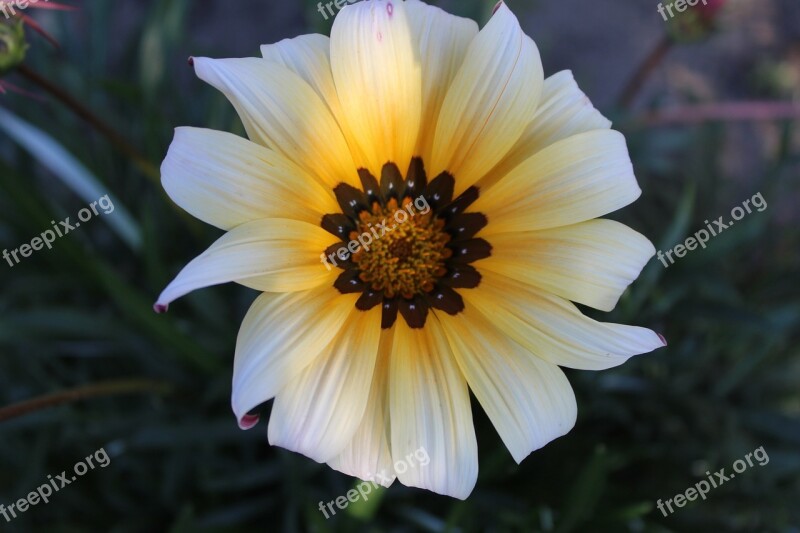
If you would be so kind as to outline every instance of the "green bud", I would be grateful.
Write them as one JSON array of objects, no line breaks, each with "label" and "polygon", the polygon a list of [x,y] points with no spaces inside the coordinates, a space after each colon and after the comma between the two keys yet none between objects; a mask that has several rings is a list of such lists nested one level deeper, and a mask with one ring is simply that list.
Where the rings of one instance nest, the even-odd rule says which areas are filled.
[{"label": "green bud", "polygon": [[25,39],[25,35],[22,21],[0,22],[0,76],[5,74],[23,62],[25,57],[28,45]]},{"label": "green bud", "polygon": [[705,3],[693,6],[684,2],[684,11],[679,11],[675,8],[676,0],[667,0],[663,3],[672,6],[674,15],[668,20],[668,33],[673,40],[680,43],[692,43],[702,41],[710,37],[716,28],[716,12],[725,4],[726,0],[711,0],[711,7]]},{"label": "green bud", "polygon": [[669,21],[669,33],[674,40],[679,42],[688,43],[701,41],[709,37],[712,29],[711,25],[696,13],[692,12],[686,12],[680,17],[676,17]]}]

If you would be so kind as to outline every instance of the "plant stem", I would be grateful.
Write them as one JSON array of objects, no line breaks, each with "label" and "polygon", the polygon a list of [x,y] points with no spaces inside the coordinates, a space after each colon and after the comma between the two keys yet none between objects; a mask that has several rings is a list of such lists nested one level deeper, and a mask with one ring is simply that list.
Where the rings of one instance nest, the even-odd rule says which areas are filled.
[{"label": "plant stem", "polygon": [[0,408],[0,422],[14,418],[43,409],[88,398],[136,393],[153,392],[160,394],[166,394],[171,388],[167,383],[151,380],[133,379],[131,380],[117,380],[98,383],[81,387],[59,391]]},{"label": "plant stem", "polygon": [[645,59],[626,85],[618,101],[618,107],[625,109],[629,108],[645,83],[650,76],[663,61],[672,46],[672,41],[670,37],[665,35]]},{"label": "plant stem", "polygon": [[711,121],[761,121],[784,120],[800,120],[800,105],[791,102],[759,101],[744,101],[742,102],[731,102],[700,104],[677,106],[654,112],[648,113],[638,120],[643,126],[652,127],[701,123]]},{"label": "plant stem", "polygon": [[74,97],[55,84],[43,77],[26,65],[21,64],[15,70],[19,73],[57,99],[108,139],[111,144],[126,156],[130,158],[137,168],[157,184],[161,176],[159,170],[120,134],[113,129]]}]

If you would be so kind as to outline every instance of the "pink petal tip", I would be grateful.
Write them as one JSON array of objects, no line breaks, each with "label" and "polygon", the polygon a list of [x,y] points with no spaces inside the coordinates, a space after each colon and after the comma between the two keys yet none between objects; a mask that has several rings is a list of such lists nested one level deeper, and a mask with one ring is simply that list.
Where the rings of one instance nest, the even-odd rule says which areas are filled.
[{"label": "pink petal tip", "polygon": [[168,310],[168,305],[166,305],[157,303],[153,305],[153,310],[158,314],[162,314],[167,312]]},{"label": "pink petal tip", "polygon": [[658,336],[662,342],[665,347],[668,346],[667,340],[666,339],[662,334],[658,333],[657,334]]},{"label": "pink petal tip", "polygon": [[252,428],[259,423],[259,415],[249,415],[249,414],[242,417],[238,422],[240,429],[244,430],[248,430]]}]

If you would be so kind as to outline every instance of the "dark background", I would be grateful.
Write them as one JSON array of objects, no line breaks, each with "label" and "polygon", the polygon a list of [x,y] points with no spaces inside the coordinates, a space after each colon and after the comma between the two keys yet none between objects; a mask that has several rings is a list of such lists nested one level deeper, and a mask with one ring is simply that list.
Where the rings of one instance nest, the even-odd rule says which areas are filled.
[{"label": "dark background", "polygon": [[[508,1],[527,33],[537,41],[547,75],[571,68],[584,91],[627,137],[643,196],[615,217],[646,235],[665,251],[760,191],[768,205],[666,270],[654,257],[613,313],[589,313],[602,320],[647,326],[666,335],[670,346],[603,373],[567,371],[578,396],[579,414],[575,429],[516,466],[478,405],[474,404],[481,470],[473,495],[465,502],[398,485],[325,521],[317,506],[346,493],[356,481],[303,457],[266,444],[266,422],[249,432],[239,431],[229,406],[233,352],[238,325],[255,293],[232,285],[200,291],[178,302],[167,316],[157,316],[150,310],[156,295],[181,268],[220,234],[182,214],[164,195],[156,172],[176,126],[190,125],[244,133],[225,98],[195,78],[185,62],[189,55],[220,57],[258,55],[258,45],[329,28],[311,1],[218,0],[74,1],[76,12],[26,10],[62,44],[59,50],[28,29],[30,48],[25,64],[0,78],[30,93],[0,95],[0,108],[37,129],[24,141],[19,123],[0,125],[0,248],[16,248],[107,192],[115,198],[115,213],[101,216],[12,268],[0,262],[0,407],[70,389],[94,396],[76,400],[57,395],[50,406],[0,422],[0,503],[10,504],[102,447],[112,459],[9,523],[0,517],[2,531],[636,531],[800,531],[800,289],[799,178],[800,162],[800,4],[795,0],[728,1],[711,28],[662,21],[654,1],[614,0]],[[655,507],[655,500],[671,498],[762,445],[770,458],[666,518]],[[453,0],[439,5],[484,24],[494,0]],[[109,125],[143,158],[135,164],[123,148],[75,113],[81,106]],[[638,71],[643,82],[619,99]],[[68,153],[88,171],[72,173]],[[95,179],[100,194],[81,193]]]}]

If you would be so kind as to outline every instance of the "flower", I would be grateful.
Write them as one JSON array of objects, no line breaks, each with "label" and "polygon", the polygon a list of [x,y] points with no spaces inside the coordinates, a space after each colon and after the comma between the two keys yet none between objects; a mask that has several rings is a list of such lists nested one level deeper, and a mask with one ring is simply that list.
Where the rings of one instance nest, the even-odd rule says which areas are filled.
[{"label": "flower", "polygon": [[[193,58],[197,75],[224,93],[238,110],[250,140],[211,130],[179,127],[162,167],[163,184],[171,198],[193,215],[228,232],[183,269],[157,300],[156,311],[192,290],[232,280],[263,292],[244,318],[236,344],[231,405],[243,429],[258,421],[252,410],[275,397],[268,429],[269,441],[364,480],[388,471],[403,483],[459,498],[468,497],[478,477],[477,448],[468,390],[473,390],[516,462],[573,428],[577,401],[560,367],[596,370],[617,366],[632,356],[664,346],[661,336],[644,328],[596,322],[582,315],[571,301],[608,311],[656,251],[646,238],[620,223],[597,218],[632,203],[640,194],[623,136],[593,107],[567,71],[545,79],[538,51],[507,6],[500,2],[485,28],[419,1],[371,0],[344,7],[333,24],[331,36],[307,35],[261,47],[263,58],[223,59]],[[422,196],[420,211],[367,247],[346,250],[347,244]],[[431,463],[419,468],[393,467],[422,447]],[[320,254],[338,263],[331,272],[320,260]]]},{"label": "flower", "polygon": [[[669,33],[673,39],[679,42],[696,42],[707,38],[712,35],[717,25],[721,13],[730,0],[704,0],[704,1],[688,8],[681,16],[671,18],[668,27]],[[674,0],[668,4],[676,4]]]},{"label": "flower", "polygon": [[29,8],[34,9],[57,10],[67,11],[75,9],[71,6],[54,2],[42,3],[35,6],[36,2],[32,2],[23,6],[12,0],[0,0],[0,11],[6,18],[12,21],[17,20],[21,20],[46,39],[55,46],[59,45],[52,36],[47,32],[32,18],[24,13],[23,9]]}]

